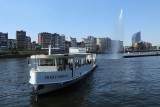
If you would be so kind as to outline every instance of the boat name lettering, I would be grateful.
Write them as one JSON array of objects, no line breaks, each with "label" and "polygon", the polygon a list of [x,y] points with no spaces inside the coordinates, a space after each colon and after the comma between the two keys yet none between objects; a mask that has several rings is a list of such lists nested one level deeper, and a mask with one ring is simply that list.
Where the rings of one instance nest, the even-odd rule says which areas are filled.
[{"label": "boat name lettering", "polygon": [[53,75],[49,76],[45,76],[45,79],[53,79],[60,78],[64,78],[68,76],[69,75]]}]

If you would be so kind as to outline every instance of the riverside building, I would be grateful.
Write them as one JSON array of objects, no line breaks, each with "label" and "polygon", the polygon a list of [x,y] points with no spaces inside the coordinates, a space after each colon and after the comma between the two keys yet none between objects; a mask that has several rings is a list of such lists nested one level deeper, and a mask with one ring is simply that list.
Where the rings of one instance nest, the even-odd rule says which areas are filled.
[{"label": "riverside building", "polygon": [[68,37],[67,36],[66,41],[67,41],[71,43],[71,47],[77,47],[77,42],[76,38]]},{"label": "riverside building", "polygon": [[83,41],[88,52],[96,52],[97,48],[96,42],[96,38],[92,36],[88,36],[88,38],[83,38],[82,41]]},{"label": "riverside building", "polygon": [[16,50],[17,48],[17,40],[15,39],[8,39],[8,49],[11,50]]},{"label": "riverside building", "polygon": [[137,42],[141,41],[141,32],[139,32],[135,33],[132,37],[132,44],[136,43]]},{"label": "riverside building", "polygon": [[0,50],[7,50],[8,44],[8,33],[6,33],[0,32]]},{"label": "riverside building", "polygon": [[17,44],[17,48],[20,50],[25,50],[25,48],[26,42],[25,44],[26,38],[26,31],[20,30],[22,31],[16,31],[16,36]]},{"label": "riverside building", "polygon": [[59,34],[55,33],[54,34],[46,32],[41,32],[43,33],[39,33],[38,36],[38,45],[42,46],[41,47],[41,49],[45,49],[48,48],[48,47],[50,44],[52,48],[56,48],[61,50],[65,50],[65,36],[64,35],[60,36]]},{"label": "riverside building", "polygon": [[106,50],[106,38],[97,38],[96,45],[97,43],[97,46],[98,50],[97,48],[98,52],[105,52]]},{"label": "riverside building", "polygon": [[28,36],[26,36],[25,45],[25,49],[27,50],[31,50],[32,49],[31,46],[32,46],[31,43],[31,38]]},{"label": "riverside building", "polygon": [[123,52],[124,48],[123,50],[123,41],[117,40],[111,40],[111,48],[112,52]]}]

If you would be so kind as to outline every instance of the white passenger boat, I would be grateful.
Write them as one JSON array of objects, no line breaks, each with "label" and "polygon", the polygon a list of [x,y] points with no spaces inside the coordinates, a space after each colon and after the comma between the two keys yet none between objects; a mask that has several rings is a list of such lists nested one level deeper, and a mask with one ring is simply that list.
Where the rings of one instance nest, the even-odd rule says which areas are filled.
[{"label": "white passenger boat", "polygon": [[32,68],[31,66],[30,74],[30,78],[29,82],[33,85],[33,92],[37,94],[37,95],[46,93],[57,90],[75,83],[82,79],[83,78],[89,73],[97,66],[96,59],[96,54],[88,53],[84,53],[84,49],[80,48],[70,48],[70,53],[68,54],[50,54],[50,49],[49,51],[49,55],[33,55],[29,58],[33,59],[32,62],[34,62]]}]

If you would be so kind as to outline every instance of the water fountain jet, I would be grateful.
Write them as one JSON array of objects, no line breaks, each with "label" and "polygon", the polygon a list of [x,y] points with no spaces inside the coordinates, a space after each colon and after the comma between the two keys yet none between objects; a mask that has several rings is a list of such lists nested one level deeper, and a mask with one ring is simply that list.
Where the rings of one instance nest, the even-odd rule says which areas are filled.
[{"label": "water fountain jet", "polygon": [[123,47],[123,43],[119,41],[125,40],[124,39],[124,17],[123,8],[122,10],[121,8],[120,13],[118,17],[118,24],[116,28],[117,28],[115,34],[115,36],[117,40],[113,40],[112,43],[112,47],[113,59],[119,59],[120,57],[118,54],[119,51],[123,51],[124,50]]}]

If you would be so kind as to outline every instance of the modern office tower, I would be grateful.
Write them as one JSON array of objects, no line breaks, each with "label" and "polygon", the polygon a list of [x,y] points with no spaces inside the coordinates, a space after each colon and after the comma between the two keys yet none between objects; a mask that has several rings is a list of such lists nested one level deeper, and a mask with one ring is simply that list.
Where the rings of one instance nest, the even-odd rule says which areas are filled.
[{"label": "modern office tower", "polygon": [[8,39],[8,49],[10,50],[14,49],[12,50],[15,50],[17,49],[17,40],[15,39]]},{"label": "modern office tower", "polygon": [[17,44],[17,48],[20,50],[25,50],[25,46],[26,36],[26,31],[20,30],[22,31],[16,31],[16,36]]},{"label": "modern office tower", "polygon": [[132,44],[136,43],[137,42],[141,41],[141,32],[139,32],[135,33],[132,37]]},{"label": "modern office tower", "polygon": [[4,33],[0,32],[0,50],[7,50],[8,46],[7,44],[8,42],[8,33]]}]

